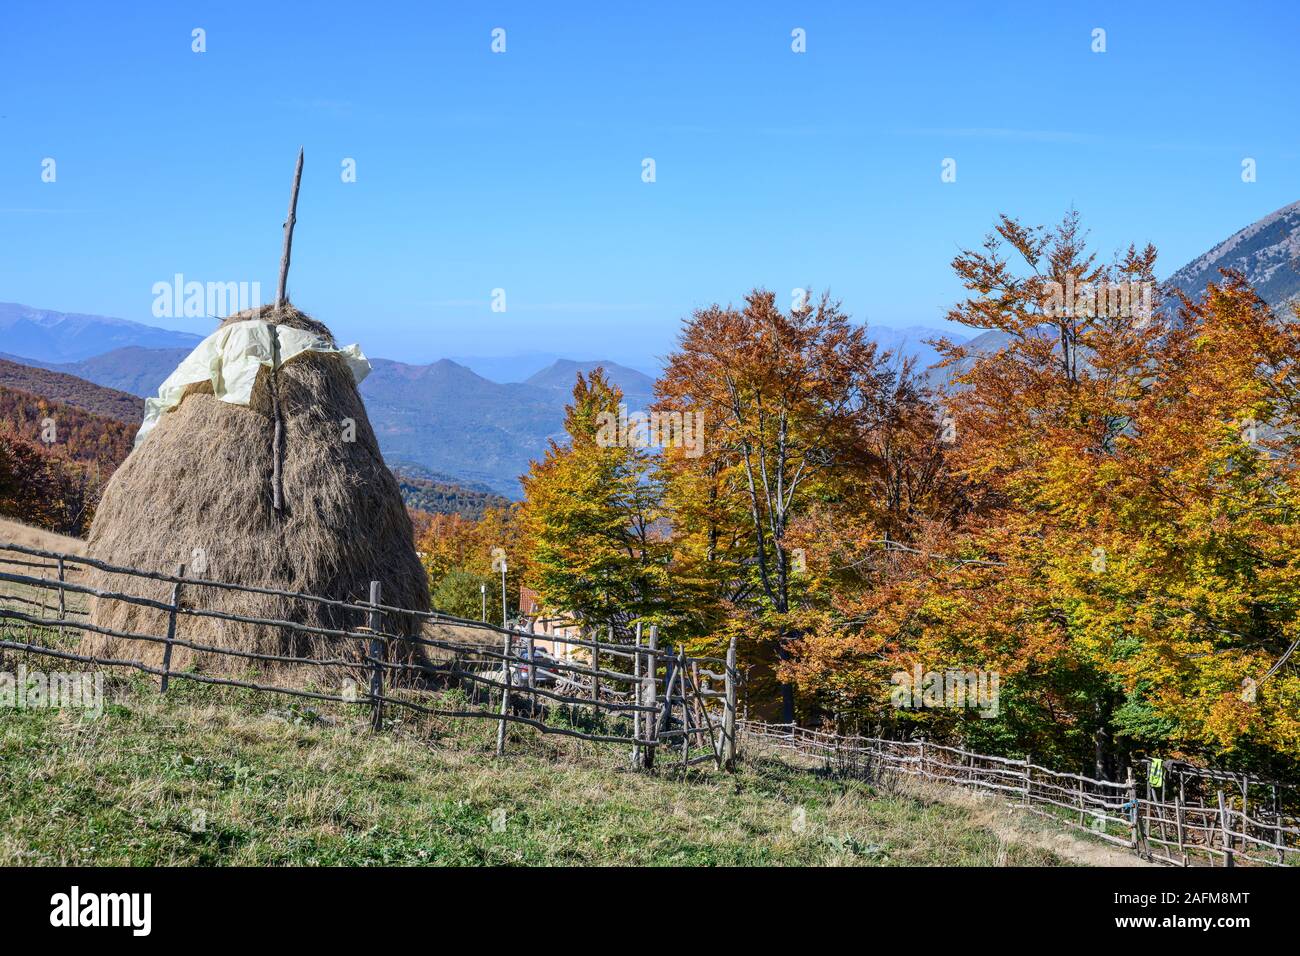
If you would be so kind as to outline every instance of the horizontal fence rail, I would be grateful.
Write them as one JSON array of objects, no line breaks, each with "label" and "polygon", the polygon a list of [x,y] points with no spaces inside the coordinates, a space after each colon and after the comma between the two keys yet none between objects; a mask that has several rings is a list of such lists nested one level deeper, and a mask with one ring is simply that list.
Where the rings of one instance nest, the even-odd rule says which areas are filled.
[{"label": "horizontal fence rail", "polygon": [[[416,611],[384,604],[378,581],[365,599],[344,600],[186,575],[182,566],[173,574],[129,568],[90,558],[0,542],[0,649],[96,666],[129,669],[159,677],[162,693],[173,679],[370,707],[372,727],[381,728],[385,706],[441,717],[482,719],[498,722],[497,753],[505,752],[507,724],[529,726],[543,733],[630,746],[633,765],[650,769],[658,752],[685,767],[708,761],[722,768],[734,765],[736,705],[739,681],[733,644],[726,658],[688,656],[683,649],[660,646],[657,628],[636,627],[633,641],[621,641],[504,627],[430,611]],[[268,629],[286,638],[310,638],[331,648],[328,653],[279,653],[231,648],[193,635],[198,623],[177,634],[177,621],[220,621]],[[330,608],[357,623],[332,627],[311,625],[282,616],[260,616],[198,606],[196,596],[210,591],[239,592],[277,599],[290,609],[304,604]],[[175,647],[238,664],[285,668],[326,681],[345,673],[341,691],[332,692],[299,681],[294,686],[170,666]],[[130,605],[166,615],[166,634],[110,628],[92,620],[91,601]],[[161,667],[138,659],[87,654],[64,645],[69,634],[96,634],[122,641],[164,647]],[[131,593],[117,579],[171,584],[170,601]],[[449,708],[435,694],[452,686],[464,691],[468,706]],[[115,576],[115,588],[96,587],[87,581],[92,572]],[[399,622],[417,622],[419,634],[399,633]],[[410,649],[418,649],[424,657],[412,661]]]},{"label": "horizontal fence rail", "polygon": [[748,751],[777,753],[797,765],[812,766],[837,774],[881,783],[902,776],[975,790],[1003,798],[1013,805],[1134,852],[1151,861],[1183,867],[1195,864],[1284,866],[1300,864],[1300,789],[1280,783],[1165,760],[1159,788],[1152,785],[1151,760],[1141,762],[1141,785],[1131,767],[1124,783],[1047,769],[1029,760],[984,755],[923,740],[893,740],[835,734],[787,724],[774,724],[742,719],[737,722],[737,733]]}]

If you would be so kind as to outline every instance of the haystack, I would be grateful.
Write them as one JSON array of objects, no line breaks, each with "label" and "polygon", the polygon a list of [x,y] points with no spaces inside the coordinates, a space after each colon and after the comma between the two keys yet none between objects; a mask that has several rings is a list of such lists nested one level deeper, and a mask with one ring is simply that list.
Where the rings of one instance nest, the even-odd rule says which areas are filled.
[{"label": "haystack", "polygon": [[[217,399],[211,381],[186,386],[178,405],[165,412],[107,484],[87,543],[90,556],[115,565],[167,573],[185,563],[188,576],[308,594],[351,602],[368,600],[370,581],[381,581],[383,604],[419,611],[429,609],[427,579],[413,546],[411,525],[395,479],[385,465],[348,361],[342,354],[308,350],[286,360],[274,374],[268,366],[258,367],[248,406]],[[260,654],[357,660],[363,643],[269,627],[182,614],[177,620],[177,636],[195,643]],[[307,601],[196,586],[182,586],[181,605],[331,628],[355,629],[366,622],[363,615]],[[114,630],[157,635],[166,634],[165,612],[100,598],[93,605],[92,623]],[[325,326],[287,304],[250,310],[225,318],[221,328],[252,319],[317,334],[333,349],[333,337]],[[163,645],[86,632],[81,652],[161,664]],[[280,666],[175,648],[171,668],[229,673]],[[100,572],[94,586],[169,601],[171,584]],[[385,631],[408,636],[419,633],[419,619],[392,615],[385,622]],[[422,661],[417,647],[401,644],[389,660]],[[281,462],[282,507],[275,508],[273,472],[277,456]],[[284,437],[275,451],[275,384]]]}]

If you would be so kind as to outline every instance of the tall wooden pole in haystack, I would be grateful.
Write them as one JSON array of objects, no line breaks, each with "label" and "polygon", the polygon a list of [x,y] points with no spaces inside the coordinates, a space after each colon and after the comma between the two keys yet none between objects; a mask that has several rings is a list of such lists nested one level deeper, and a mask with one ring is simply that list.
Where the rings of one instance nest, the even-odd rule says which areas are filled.
[{"label": "tall wooden pole in haystack", "polygon": [[287,218],[284,224],[284,242],[275,306],[278,312],[285,304],[288,271],[290,266],[293,231],[296,220],[296,207],[298,198],[304,158],[304,149],[300,146],[293,182]]},{"label": "tall wooden pole in haystack", "polygon": [[[284,241],[274,309],[277,315],[285,304],[288,272],[290,267],[293,232],[296,221],[296,211],[305,152],[300,146],[292,187],[287,218],[284,224]],[[282,460],[283,424],[278,391],[279,352],[277,335],[275,352],[270,382],[274,424],[273,447],[273,509],[278,512],[283,510]]]}]

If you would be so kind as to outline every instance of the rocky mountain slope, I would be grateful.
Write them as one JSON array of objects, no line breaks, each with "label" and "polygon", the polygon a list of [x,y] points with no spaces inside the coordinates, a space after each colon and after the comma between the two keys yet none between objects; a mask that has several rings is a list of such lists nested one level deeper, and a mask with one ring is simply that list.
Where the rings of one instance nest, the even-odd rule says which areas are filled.
[{"label": "rocky mountain slope", "polygon": [[1194,297],[1203,292],[1207,283],[1220,279],[1220,270],[1229,268],[1241,271],[1264,300],[1276,308],[1300,296],[1300,200],[1282,208],[1247,226],[1175,272],[1168,280],[1168,285]]}]

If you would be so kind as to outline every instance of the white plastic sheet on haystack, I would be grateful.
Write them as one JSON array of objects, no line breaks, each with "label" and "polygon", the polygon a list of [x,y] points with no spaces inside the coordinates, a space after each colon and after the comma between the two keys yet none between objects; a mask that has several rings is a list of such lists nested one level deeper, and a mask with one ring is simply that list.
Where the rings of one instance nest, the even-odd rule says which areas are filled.
[{"label": "white plastic sheet on haystack", "polygon": [[283,325],[276,326],[261,320],[246,320],[220,328],[203,340],[164,382],[160,387],[158,396],[147,399],[144,421],[135,439],[135,447],[139,446],[164,413],[179,404],[187,386],[210,381],[216,399],[233,404],[249,406],[254,383],[260,367],[276,367],[278,337],[278,364],[282,365],[305,352],[337,354],[344,358],[358,385],[369,373],[372,367],[357,345],[349,345],[341,349],[331,347],[321,335]]}]

